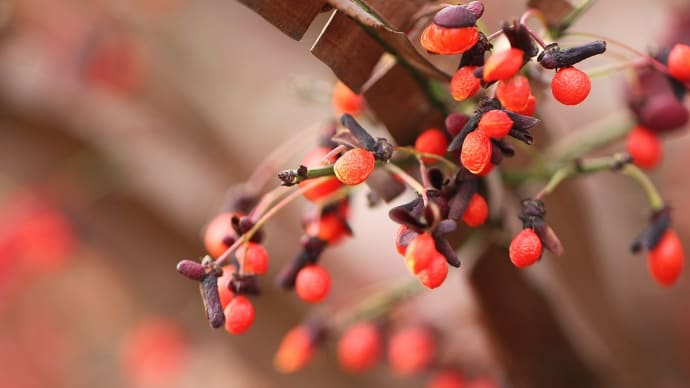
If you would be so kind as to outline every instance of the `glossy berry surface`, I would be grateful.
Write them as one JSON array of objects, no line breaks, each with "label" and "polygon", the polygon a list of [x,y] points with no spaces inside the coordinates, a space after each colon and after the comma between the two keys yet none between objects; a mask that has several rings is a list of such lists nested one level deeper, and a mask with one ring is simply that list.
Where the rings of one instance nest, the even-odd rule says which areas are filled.
[{"label": "glossy berry surface", "polygon": [[589,76],[580,70],[573,67],[566,67],[558,70],[553,77],[551,84],[552,94],[556,100],[565,105],[577,105],[586,99],[591,90],[591,82]]},{"label": "glossy berry surface", "polygon": [[471,198],[467,207],[462,217],[463,222],[465,222],[468,226],[475,227],[484,224],[488,216],[488,205],[485,199],[479,194],[475,193]]},{"label": "glossy berry surface", "polygon": [[668,57],[668,71],[671,76],[682,82],[690,82],[690,46],[678,43],[671,50]]},{"label": "glossy berry surface", "polygon": [[255,318],[255,309],[249,300],[245,297],[240,295],[232,299],[228,305],[226,306],[224,311],[225,315],[225,328],[230,334],[237,335],[241,334],[248,330]]},{"label": "glossy berry surface", "polygon": [[523,64],[524,58],[524,53],[522,50],[513,48],[503,50],[494,52],[487,59],[483,71],[483,77],[484,81],[488,82],[508,79],[512,77],[519,71]]},{"label": "glossy berry surface", "polygon": [[297,275],[295,286],[295,290],[298,296],[303,300],[312,303],[316,303],[325,299],[329,292],[331,284],[331,278],[327,271],[322,267],[318,265],[308,265],[301,269]]},{"label": "glossy berry surface", "polygon": [[470,49],[479,39],[479,30],[474,26],[458,28],[450,28],[442,27],[436,24],[432,23],[423,30],[420,41],[423,48],[432,53],[438,54],[449,55],[460,54]]},{"label": "glossy berry surface", "polygon": [[349,185],[356,185],[365,181],[373,171],[375,167],[375,159],[373,153],[361,148],[354,148],[344,153],[334,164],[334,171],[337,179],[344,184]]},{"label": "glossy berry surface", "polygon": [[656,167],[661,161],[663,156],[663,147],[660,140],[657,135],[648,129],[640,126],[635,126],[630,132],[627,137],[626,146],[627,151],[633,159],[633,163],[642,168],[648,169]]},{"label": "glossy berry surface", "polygon": [[383,348],[383,342],[380,330],[376,324],[369,322],[358,323],[350,327],[343,333],[338,342],[337,349],[337,356],[341,368],[350,373],[360,373],[374,366],[381,359]]},{"label": "glossy berry surface", "polygon": [[274,357],[273,364],[277,371],[284,373],[293,373],[305,367],[313,356],[315,350],[309,330],[305,327],[301,326],[297,326],[289,331],[283,338]]},{"label": "glossy berry surface", "polygon": [[648,254],[648,266],[651,274],[658,283],[663,286],[671,286],[676,282],[684,266],[684,249],[678,236],[674,231],[669,229],[665,233],[657,245],[657,246],[650,250]]},{"label": "glossy berry surface", "polygon": [[475,130],[467,135],[463,143],[460,156],[460,160],[463,166],[469,171],[474,174],[478,174],[484,171],[490,164],[492,151],[492,147],[490,139],[483,131]]},{"label": "glossy berry surface", "polygon": [[511,242],[509,249],[509,254],[511,262],[516,266],[520,268],[526,267],[531,265],[538,261],[542,254],[542,243],[537,234],[530,228],[525,228],[516,235]]},{"label": "glossy berry surface", "polygon": [[[448,138],[444,131],[436,128],[430,128],[421,133],[417,138],[414,146],[415,150],[421,153],[427,153],[440,156],[444,156],[449,143]],[[424,156],[422,159],[424,163],[431,164],[436,162],[438,160]]]},{"label": "glossy berry surface", "polygon": [[264,247],[260,244],[252,242],[248,242],[237,249],[236,256],[242,273],[247,274],[251,274],[262,275],[266,273],[268,269],[268,254]]},{"label": "glossy berry surface", "polygon": [[435,356],[437,345],[433,332],[428,328],[421,326],[414,326],[401,329],[394,333],[389,340],[387,350],[387,357],[390,367],[394,373],[403,376],[409,376],[424,371],[432,362]]},{"label": "glossy berry surface", "polygon": [[450,82],[450,93],[453,98],[458,101],[462,101],[475,95],[479,89],[481,80],[474,75],[475,66],[463,66],[455,72]]},{"label": "glossy berry surface", "polygon": [[354,92],[346,85],[342,82],[338,81],[333,88],[332,103],[334,110],[337,114],[347,113],[353,115],[359,114],[364,109],[364,98]]},{"label": "glossy berry surface", "polygon": [[496,109],[484,113],[479,121],[477,130],[492,138],[500,139],[508,135],[513,125],[513,122],[510,118],[507,113],[502,110]]}]

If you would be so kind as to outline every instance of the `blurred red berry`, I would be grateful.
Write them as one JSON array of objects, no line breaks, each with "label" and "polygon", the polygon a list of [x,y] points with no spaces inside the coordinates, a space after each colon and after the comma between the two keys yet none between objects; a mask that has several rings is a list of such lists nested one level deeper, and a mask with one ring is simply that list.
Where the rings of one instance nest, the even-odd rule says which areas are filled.
[{"label": "blurred red berry", "polygon": [[112,92],[127,93],[131,92],[141,84],[145,76],[146,64],[143,49],[134,38],[121,32],[111,31],[102,33],[94,37],[84,56],[84,73],[87,80],[92,85]]},{"label": "blurred red berry", "polygon": [[414,326],[401,329],[394,333],[389,340],[387,350],[387,356],[390,368],[397,374],[404,376],[409,376],[424,371],[432,362],[435,356],[437,344],[434,334],[429,328],[422,326]]},{"label": "blurred red berry", "polygon": [[529,266],[535,263],[542,256],[542,243],[537,234],[530,228],[525,228],[516,235],[511,242],[509,249],[509,254],[511,262],[517,267],[521,268]]},{"label": "blurred red berry", "polygon": [[420,38],[421,46],[428,51],[435,54],[451,55],[463,53],[468,50],[478,42],[479,38],[479,32],[477,27],[473,26],[458,28],[450,28],[442,27],[434,23],[432,23],[424,29]]},{"label": "blurred red berry", "polygon": [[211,220],[207,226],[204,233],[204,243],[207,253],[214,258],[217,258],[223,254],[235,240],[238,236],[234,229],[232,227],[231,221],[234,216],[241,217],[243,214],[236,212],[226,212],[220,214]]},{"label": "blurred red berry", "polygon": [[669,54],[668,59],[668,70],[670,75],[682,82],[690,82],[690,46],[679,43],[674,45]]},{"label": "blurred red berry", "polygon": [[345,113],[356,115],[362,111],[364,106],[364,100],[363,96],[359,95],[354,92],[346,85],[342,82],[338,81],[333,88],[332,101],[333,108],[338,115]]},{"label": "blurred red berry", "polygon": [[488,82],[508,79],[514,76],[519,71],[523,64],[524,58],[524,53],[522,50],[513,48],[503,50],[494,52],[486,60],[483,71],[483,77],[484,81]]},{"label": "blurred red berry", "polygon": [[485,378],[478,378],[474,379],[467,383],[467,387],[465,388],[499,388],[499,384],[498,384],[492,379],[484,377]]},{"label": "blurred red berry", "polygon": [[268,254],[264,247],[260,244],[252,242],[249,242],[237,248],[236,255],[242,273],[249,274],[263,275],[268,271]]},{"label": "blurred red berry", "polygon": [[591,88],[591,82],[589,76],[580,70],[573,67],[566,67],[558,70],[553,77],[551,84],[552,93],[555,99],[565,105],[577,105],[586,99],[590,92]]},{"label": "blurred red berry", "polygon": [[476,175],[485,170],[491,163],[492,145],[489,137],[482,131],[478,130],[474,130],[468,134],[464,140],[461,150],[460,156],[460,160],[462,164],[467,170]]},{"label": "blurred red berry", "polygon": [[648,264],[651,274],[658,283],[663,286],[671,286],[676,282],[684,266],[684,250],[681,242],[678,236],[674,231],[669,229],[665,233],[657,245],[657,246],[650,250],[648,254]]},{"label": "blurred red berry", "polygon": [[304,368],[311,359],[316,350],[313,341],[312,337],[308,329],[303,326],[299,326],[292,329],[284,336],[274,357],[273,363],[275,368],[282,373],[292,373]]},{"label": "blurred red berry", "polygon": [[255,310],[252,304],[245,296],[239,295],[232,299],[226,307],[224,311],[225,315],[225,328],[230,334],[237,335],[241,334],[248,330],[255,318]]},{"label": "blurred red berry", "polygon": [[358,323],[348,328],[342,335],[338,343],[337,350],[338,359],[341,367],[346,371],[353,373],[360,373],[374,366],[380,359],[382,354],[383,342],[380,331],[377,325],[371,322]]},{"label": "blurred red berry", "polygon": [[306,266],[299,271],[296,278],[295,286],[295,290],[298,296],[303,300],[312,303],[316,303],[321,301],[326,298],[330,290],[331,280],[329,273],[322,267],[318,265],[313,264]]},{"label": "blurred red berry", "polygon": [[[449,143],[448,138],[444,131],[436,128],[430,128],[421,133],[416,139],[414,147],[416,151],[440,156],[444,156]],[[437,160],[429,157],[423,157],[422,159],[424,163],[431,164],[437,162]]]},{"label": "blurred red berry", "polygon": [[479,194],[475,193],[471,198],[467,207],[462,217],[463,222],[465,222],[468,226],[475,227],[484,224],[488,216],[488,205],[485,199]]},{"label": "blurred red berry", "polygon": [[344,153],[341,157],[337,159],[334,165],[334,172],[337,179],[341,182],[347,185],[356,185],[365,181],[373,171],[375,167],[375,159],[373,153],[361,148],[354,148]]},{"label": "blurred red berry", "polygon": [[512,77],[498,82],[496,88],[496,96],[499,100],[505,109],[515,112],[521,111],[525,109],[528,103],[529,97],[531,93],[530,85],[527,77],[521,74],[517,74]]},{"label": "blurred red berry", "polygon": [[335,213],[328,213],[315,220],[310,222],[306,225],[305,232],[309,237],[318,237],[320,240],[328,242],[328,244],[333,245],[341,241],[343,237],[351,235],[351,233],[346,222],[341,214]]},{"label": "blurred red berry", "polygon": [[663,147],[660,140],[657,135],[648,129],[640,126],[635,126],[628,135],[626,144],[627,152],[631,155],[634,164],[642,168],[648,169],[656,167],[662,159],[663,153]]},{"label": "blurred red berry", "polygon": [[[303,196],[310,201],[316,202],[327,197],[331,194],[343,187],[341,182],[335,177],[324,177],[320,178],[312,179],[300,182],[299,185],[303,190],[306,187],[311,187],[303,191]],[[301,164],[311,168],[317,168],[325,166],[321,163],[321,159],[329,153],[330,149],[326,147],[318,147],[306,155],[302,161]]]},{"label": "blurred red berry", "polygon": [[416,275],[430,264],[432,259],[437,253],[433,237],[428,233],[422,233],[413,239],[407,247],[405,255],[406,264],[411,273]]},{"label": "blurred red berry", "polygon": [[462,101],[475,95],[479,89],[481,80],[474,75],[474,70],[478,67],[474,66],[463,66],[456,71],[450,81],[450,92],[453,98],[458,101]]},{"label": "blurred red berry", "polygon": [[475,132],[479,131],[483,132],[487,136],[498,139],[508,135],[513,125],[513,122],[505,111],[498,109],[494,109],[483,114],[478,124],[477,130]]},{"label": "blurred red berry", "polygon": [[435,371],[427,381],[425,387],[426,388],[466,388],[465,381],[462,374],[457,371],[450,369],[442,369],[444,370]]},{"label": "blurred red berry", "polygon": [[447,276],[448,270],[448,265],[445,256],[436,251],[432,257],[428,265],[416,274],[416,276],[423,285],[430,289],[434,289],[442,285]]}]

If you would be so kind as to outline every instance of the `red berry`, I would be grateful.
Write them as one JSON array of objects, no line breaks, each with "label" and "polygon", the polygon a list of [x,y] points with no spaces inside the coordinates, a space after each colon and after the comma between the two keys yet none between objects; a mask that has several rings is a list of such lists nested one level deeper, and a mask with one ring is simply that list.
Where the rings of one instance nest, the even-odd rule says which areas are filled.
[{"label": "red berry", "polygon": [[428,265],[416,274],[417,277],[422,284],[430,289],[436,288],[442,285],[447,276],[448,270],[448,265],[444,256],[436,251],[432,257]]},{"label": "red berry", "polygon": [[468,50],[478,42],[479,38],[478,28],[474,26],[458,28],[450,28],[442,27],[434,23],[432,23],[424,29],[420,38],[421,45],[428,51],[436,54],[451,55],[463,53]]},{"label": "red berry", "polygon": [[[449,143],[448,138],[444,132],[436,128],[430,128],[421,133],[416,139],[414,147],[418,152],[432,154],[440,156],[444,156]],[[437,160],[432,158],[424,157],[422,159],[424,163],[431,164],[437,162]]]},{"label": "red berry", "polygon": [[509,254],[511,262],[517,267],[521,268],[529,266],[535,263],[542,256],[542,244],[537,234],[530,228],[525,228],[515,236],[511,242],[509,249]]},{"label": "red berry", "polygon": [[306,234],[311,237],[318,237],[320,240],[325,241],[332,245],[336,244],[341,241],[343,237],[351,235],[351,233],[343,216],[337,213],[328,213],[315,220],[308,223],[305,229]]},{"label": "red berry", "polygon": [[474,75],[475,66],[463,66],[455,72],[450,82],[450,92],[453,98],[458,101],[462,101],[475,95],[479,89],[481,80]]},{"label": "red berry", "polygon": [[530,94],[528,98],[527,104],[524,109],[517,111],[513,111],[516,113],[524,115],[531,116],[535,113],[536,109],[536,98],[532,95]]},{"label": "red berry", "polygon": [[279,371],[283,373],[291,373],[299,370],[305,367],[312,357],[315,351],[313,340],[308,329],[302,326],[298,326],[289,331],[283,338],[274,357],[274,367]]},{"label": "red berry", "polygon": [[314,264],[303,267],[297,275],[295,285],[295,290],[298,296],[303,300],[312,303],[316,303],[325,299],[329,292],[331,284],[330,276],[324,268]]},{"label": "red berry", "polygon": [[430,264],[433,258],[437,253],[433,237],[428,233],[423,233],[416,236],[407,247],[405,255],[406,264],[411,273],[416,275]]},{"label": "red berry", "polygon": [[457,371],[449,369],[446,369],[434,372],[427,382],[424,388],[465,388],[465,380],[462,375]]},{"label": "red berry", "polygon": [[247,298],[241,295],[239,295],[232,299],[230,302],[225,308],[224,312],[225,316],[225,328],[230,334],[237,335],[244,333],[250,327],[254,320],[255,316],[255,311],[253,306]]},{"label": "red berry", "polygon": [[636,165],[642,168],[653,168],[658,165],[662,158],[663,152],[662,144],[657,135],[648,129],[640,126],[636,126],[629,132],[627,139],[627,150]]},{"label": "red berry", "polygon": [[499,388],[499,385],[493,380],[485,377],[483,378],[478,378],[473,380],[468,383],[466,388]]},{"label": "red berry", "polygon": [[206,250],[211,257],[217,258],[223,254],[235,240],[238,237],[231,225],[231,221],[234,216],[240,217],[242,214],[235,212],[227,212],[217,215],[208,225],[204,233],[204,242]]},{"label": "red berry", "polygon": [[393,334],[389,341],[387,349],[387,356],[390,367],[396,374],[407,376],[421,372],[430,365],[435,355],[437,344],[434,335],[430,329],[422,326],[415,326],[402,329]]},{"label": "red berry", "polygon": [[552,93],[555,99],[565,105],[575,105],[584,101],[589,94],[591,89],[591,82],[589,76],[580,70],[573,67],[566,67],[558,70],[553,77],[551,84]]},{"label": "red berry", "polygon": [[373,153],[361,148],[354,148],[344,153],[334,164],[334,170],[336,178],[341,182],[347,185],[356,185],[365,181],[375,168],[375,159]]},{"label": "red berry", "polygon": [[252,242],[248,242],[240,247],[236,252],[236,256],[242,272],[248,274],[264,275],[268,269],[268,254],[264,247],[260,244]]},{"label": "red berry", "polygon": [[460,133],[460,132],[469,120],[469,118],[467,115],[459,113],[450,113],[445,119],[445,125],[448,132],[453,138]]},{"label": "red berry", "polygon": [[475,227],[484,224],[488,216],[488,205],[485,199],[479,194],[475,193],[471,198],[469,203],[462,217],[463,222],[465,222],[468,226]]},{"label": "red berry", "polygon": [[[324,177],[322,178],[311,179],[299,183],[299,186],[303,189],[306,187],[311,187],[303,192],[303,196],[310,201],[316,202],[328,196],[343,187],[342,184],[336,177]],[[323,167],[321,159],[329,153],[330,149],[326,147],[318,147],[305,156],[301,163],[303,165],[314,168]],[[321,182],[317,184],[313,182]]]},{"label": "red berry", "polygon": [[478,124],[477,130],[492,138],[502,138],[508,135],[513,125],[513,121],[510,118],[507,113],[502,110],[496,109],[487,112],[483,114]]},{"label": "red berry", "polygon": [[333,90],[332,101],[333,107],[336,113],[340,114],[347,113],[352,115],[356,115],[360,113],[364,106],[364,98],[354,92],[342,82],[338,81],[335,85]]},{"label": "red berry", "polygon": [[682,82],[690,82],[690,46],[678,43],[671,50],[668,57],[668,70],[670,75]]},{"label": "red berry", "polygon": [[342,368],[347,371],[353,373],[360,373],[370,368],[376,364],[381,357],[383,344],[380,331],[377,325],[370,322],[354,324],[341,336],[338,344],[337,353],[339,362]]},{"label": "red berry", "polygon": [[230,285],[233,278],[233,274],[236,270],[234,265],[227,265],[222,268],[224,273],[218,278],[217,283],[221,306],[225,309],[228,304],[235,297],[233,290],[230,289]]},{"label": "red berry", "polygon": [[649,269],[655,280],[662,286],[670,286],[676,282],[681,272],[684,265],[684,250],[678,235],[671,229],[667,230],[657,246],[650,250],[648,256],[648,263]]},{"label": "red berry", "polygon": [[463,143],[460,156],[460,161],[465,168],[475,175],[485,170],[491,163],[492,145],[489,137],[482,131],[478,130],[474,130],[467,135]]},{"label": "red berry", "polygon": [[521,74],[516,74],[515,76],[498,82],[496,88],[496,96],[499,100],[505,109],[515,112],[523,110],[526,108],[531,91],[528,78]]},{"label": "red berry", "polygon": [[484,81],[488,82],[508,79],[514,76],[519,71],[523,64],[524,58],[524,52],[519,49],[511,48],[495,52],[488,57],[485,63],[483,71],[483,77]]}]

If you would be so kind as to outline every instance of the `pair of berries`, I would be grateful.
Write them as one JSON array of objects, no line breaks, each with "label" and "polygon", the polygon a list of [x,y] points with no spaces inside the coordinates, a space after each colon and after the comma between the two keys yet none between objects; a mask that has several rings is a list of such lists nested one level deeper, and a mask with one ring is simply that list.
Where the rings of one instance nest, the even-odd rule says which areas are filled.
[{"label": "pair of berries", "polygon": [[431,289],[437,288],[444,282],[448,272],[448,265],[445,256],[440,253],[436,248],[434,238],[428,233],[421,233],[415,237],[405,249],[405,258],[406,264],[411,273],[417,277],[423,285]]},{"label": "pair of berries", "polygon": [[[509,49],[498,51],[490,55],[487,59],[483,67],[468,65],[460,67],[454,74],[450,82],[450,92],[454,99],[458,101],[462,101],[475,95],[478,91],[481,85],[482,80],[485,82],[501,81],[508,80],[517,75],[524,63],[524,52],[516,48],[509,48]],[[532,93],[528,93],[525,97],[525,104],[522,108],[527,104],[527,97]],[[523,90],[525,85],[520,85]],[[528,82],[526,87],[529,88]]]},{"label": "pair of berries", "polygon": [[501,139],[509,134],[513,126],[513,121],[505,111],[499,109],[495,109],[487,112],[482,115],[476,129],[469,133],[463,141],[460,156],[460,160],[463,166],[474,175],[485,176],[493,169],[492,156],[493,150],[492,139]]}]

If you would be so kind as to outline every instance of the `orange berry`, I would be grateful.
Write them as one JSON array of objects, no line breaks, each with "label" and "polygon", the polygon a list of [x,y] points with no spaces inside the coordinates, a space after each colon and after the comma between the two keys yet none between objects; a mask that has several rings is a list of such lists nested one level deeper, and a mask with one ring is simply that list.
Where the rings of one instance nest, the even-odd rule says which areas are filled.
[{"label": "orange berry", "polygon": [[467,135],[463,143],[460,156],[460,160],[463,166],[473,174],[477,174],[485,170],[490,163],[492,150],[490,138],[482,131],[478,130],[474,130]]},{"label": "orange berry", "polygon": [[340,338],[337,348],[337,354],[340,365],[343,369],[351,373],[360,373],[372,367],[380,360],[383,346],[383,342],[379,328],[376,324],[369,322],[362,322],[354,325],[348,328]]},{"label": "orange berry", "polygon": [[499,100],[505,109],[515,112],[521,111],[526,108],[531,91],[528,78],[521,74],[517,74],[510,78],[499,81],[496,88],[496,96]]},{"label": "orange berry", "polygon": [[407,247],[405,255],[406,264],[411,273],[416,275],[430,264],[433,258],[437,253],[433,237],[428,233],[422,233],[413,239]]},{"label": "orange berry", "polygon": [[437,344],[434,335],[430,329],[422,326],[415,326],[401,329],[393,334],[389,341],[387,351],[388,361],[391,369],[396,373],[400,375],[407,376],[421,372],[430,365],[435,355]]},{"label": "orange berry", "polygon": [[284,336],[274,357],[274,366],[279,372],[286,373],[291,373],[299,370],[305,367],[312,357],[315,352],[315,348],[313,340],[308,329],[302,326],[299,326],[292,329]]},{"label": "orange berry", "polygon": [[295,283],[295,290],[298,296],[303,300],[310,303],[316,303],[325,299],[329,292],[331,284],[331,278],[327,271],[322,267],[313,263],[312,265],[307,265],[298,272]]},{"label": "orange berry", "polygon": [[238,237],[231,224],[231,220],[235,216],[239,217],[243,214],[235,212],[226,212],[220,214],[211,220],[207,226],[204,233],[204,243],[206,250],[211,257],[217,258],[223,254],[231,245],[227,243],[233,241]]},{"label": "orange berry", "polygon": [[657,166],[662,159],[663,149],[661,142],[656,134],[648,129],[641,126],[637,126],[632,129],[628,135],[626,145],[627,150],[636,165],[642,168],[648,169]]},{"label": "orange berry", "polygon": [[268,254],[264,247],[260,244],[252,242],[248,242],[240,247],[236,252],[236,256],[243,273],[261,275],[265,274],[268,269]]},{"label": "orange berry", "polygon": [[565,105],[575,105],[584,101],[589,94],[591,89],[591,82],[589,76],[580,70],[573,67],[566,67],[558,70],[553,77],[551,84],[552,93],[555,99]]},{"label": "orange berry", "polygon": [[450,28],[442,27],[434,23],[432,23],[424,29],[420,38],[421,45],[428,51],[435,54],[451,55],[463,53],[468,50],[478,42],[479,38],[478,28],[474,26],[458,28]]},{"label": "orange berry", "polygon": [[344,153],[334,164],[334,170],[336,178],[341,182],[347,185],[356,185],[365,181],[375,168],[375,159],[373,153],[361,148],[354,148]]},{"label": "orange berry", "polygon": [[[421,133],[416,139],[414,147],[418,152],[432,154],[440,156],[445,156],[449,141],[444,131],[436,128],[430,128]],[[437,160],[432,158],[424,157],[422,159],[424,163],[431,164],[437,162]]]},{"label": "orange berry", "polygon": [[463,222],[465,222],[468,226],[475,227],[484,224],[488,216],[488,205],[485,199],[479,194],[475,193],[471,198],[467,207],[462,217]]},{"label": "orange berry", "polygon": [[524,115],[531,116],[535,113],[536,109],[536,98],[532,95],[530,94],[528,98],[527,104],[524,109],[517,111],[513,111],[513,112]]},{"label": "orange berry", "polygon": [[508,79],[515,75],[519,71],[523,64],[524,58],[524,52],[519,49],[511,48],[495,52],[488,57],[485,63],[483,71],[483,77],[484,81],[488,82]]},{"label": "orange berry", "polygon": [[[328,196],[343,187],[342,184],[336,177],[323,177],[321,178],[312,179],[300,182],[299,185],[302,188],[309,186],[311,187],[303,192],[303,196],[310,201],[316,202]],[[331,151],[326,147],[318,147],[307,154],[300,164],[313,168],[324,167],[320,160]],[[321,182],[317,184],[313,182]]]},{"label": "orange berry", "polygon": [[521,268],[529,266],[535,263],[542,256],[542,244],[537,234],[530,228],[525,228],[515,236],[511,242],[509,249],[509,254],[511,262],[517,267]]},{"label": "orange berry", "polygon": [[455,72],[450,82],[450,92],[453,98],[458,101],[462,101],[475,95],[479,89],[481,80],[475,76],[473,73],[477,66],[463,66]]},{"label": "orange berry", "polygon": [[320,240],[325,241],[332,245],[336,244],[342,240],[342,238],[351,234],[346,222],[340,214],[334,213],[329,213],[322,216],[318,219],[308,223],[305,230],[306,235],[313,237],[318,237]]},{"label": "orange berry", "polygon": [[465,380],[462,375],[458,372],[454,370],[448,369],[438,371],[434,372],[427,382],[424,388],[465,388]]},{"label": "orange berry", "polygon": [[665,233],[657,245],[648,252],[648,267],[655,280],[662,286],[670,286],[676,282],[681,272],[684,265],[684,249],[678,236],[674,231],[669,229]]},{"label": "orange berry", "polygon": [[690,82],[690,46],[684,44],[678,43],[671,50],[668,57],[668,70],[670,75],[682,82]]},{"label": "orange berry", "polygon": [[360,113],[364,106],[364,98],[354,92],[346,85],[343,82],[339,81],[334,85],[332,97],[332,104],[335,111],[338,115],[345,113],[356,115]]},{"label": "orange berry", "polygon": [[504,110],[495,109],[484,113],[479,121],[477,129],[486,135],[492,138],[502,138],[508,135],[513,125],[513,121]]},{"label": "orange berry", "polygon": [[430,289],[436,288],[443,284],[447,276],[448,270],[448,265],[445,256],[435,251],[435,253],[432,257],[428,265],[416,274],[417,278],[422,284]]},{"label": "orange berry", "polygon": [[225,308],[224,312],[225,316],[225,328],[230,334],[237,335],[244,333],[250,327],[254,320],[255,316],[255,311],[253,306],[247,298],[241,295],[239,295],[231,300],[229,304]]},{"label": "orange berry", "polygon": [[225,309],[225,308],[234,297],[235,296],[234,292],[230,289],[230,285],[233,278],[233,274],[236,270],[234,265],[227,265],[222,268],[224,273],[217,279],[217,283],[221,306]]}]

